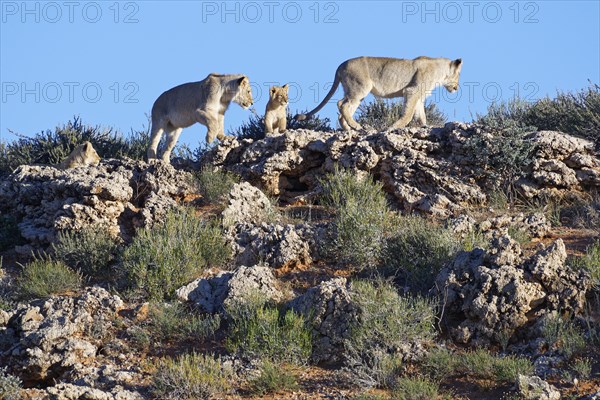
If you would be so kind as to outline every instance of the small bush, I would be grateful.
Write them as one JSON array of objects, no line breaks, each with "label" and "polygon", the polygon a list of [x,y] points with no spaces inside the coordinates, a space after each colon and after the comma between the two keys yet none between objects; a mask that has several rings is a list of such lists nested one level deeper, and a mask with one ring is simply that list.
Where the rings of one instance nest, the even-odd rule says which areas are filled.
[{"label": "small bush", "polygon": [[17,224],[17,220],[13,216],[7,215],[0,215],[0,252],[2,252],[14,248],[15,246],[23,244],[25,242],[21,235]]},{"label": "small bush", "polygon": [[521,245],[528,243],[531,241],[531,237],[527,231],[523,229],[514,226],[510,226],[508,229],[508,234],[510,237]]},{"label": "small bush", "polygon": [[592,360],[589,358],[582,358],[574,361],[571,365],[574,372],[579,379],[586,380],[591,378],[592,372]]},{"label": "small bush", "polygon": [[207,399],[226,391],[230,388],[231,371],[226,370],[222,365],[220,359],[209,355],[199,355],[194,353],[180,356],[176,360],[167,358],[160,361],[154,374],[153,379],[154,392],[157,397],[163,399],[184,400]]},{"label": "small bush", "polygon": [[229,325],[229,332],[226,342],[226,347],[229,352],[266,359],[278,362],[287,362],[301,364],[305,364],[310,356],[312,347],[312,335],[310,327],[305,322],[304,318],[290,310],[283,312],[276,308],[250,298],[248,301],[228,305],[226,309],[231,318]]},{"label": "small bush", "polygon": [[346,364],[350,366],[353,373],[366,384],[387,387],[391,386],[401,364],[399,359],[394,356],[394,351],[402,344],[430,339],[435,336],[434,323],[436,313],[433,305],[423,298],[400,297],[392,285],[384,281],[373,282],[365,281],[354,281],[352,285],[351,296],[359,311],[358,319],[351,329],[349,338],[346,342]]},{"label": "small bush", "polygon": [[78,289],[81,284],[81,276],[76,272],[70,269],[61,261],[57,261],[49,259],[37,259],[24,266],[22,273],[19,279],[20,293],[22,297],[26,299],[35,298],[44,298],[54,294],[64,293],[65,292]]},{"label": "small bush", "polygon": [[500,191],[511,197],[515,196],[514,184],[518,179],[526,175],[528,168],[532,163],[535,149],[535,144],[529,136],[534,130],[533,128],[510,125],[491,128],[469,137],[465,143],[465,149],[468,153],[477,154],[479,172],[490,192]]},{"label": "small bush", "polygon": [[131,245],[125,249],[122,258],[122,264],[134,288],[144,293],[152,299],[159,300],[172,297],[176,289],[194,279],[207,267],[222,265],[228,258],[231,252],[224,240],[219,226],[213,221],[202,220],[195,216],[193,210],[184,208],[170,211],[167,215],[163,223],[152,228],[139,230]]},{"label": "small bush", "polygon": [[[403,111],[404,101],[393,101],[376,98],[373,102],[362,104],[359,106],[356,121],[364,127],[370,127],[378,131],[384,131],[389,128],[397,121],[401,118]],[[439,127],[443,126],[447,121],[447,116],[441,111],[437,107],[434,103],[425,104],[425,112],[428,126]],[[415,125],[414,120],[408,125]]]},{"label": "small bush", "polygon": [[117,158],[125,156],[135,159],[143,159],[149,144],[149,128],[141,131],[132,131],[130,135],[126,137],[116,132],[111,128],[104,128],[97,126],[84,125],[79,117],[75,117],[65,125],[56,127],[54,131],[48,130],[31,137],[15,134],[19,138],[11,143],[0,145],[0,175],[12,172],[17,166],[27,164],[57,164],[67,157],[78,145],[89,140],[100,156],[106,158]]},{"label": "small bush", "polygon": [[488,379],[501,382],[515,382],[519,375],[530,375],[533,371],[533,364],[527,359],[523,357],[508,356],[504,357],[496,357],[483,348],[478,350],[460,355],[457,360],[456,372],[468,375],[482,379]]},{"label": "small bush", "polygon": [[457,366],[457,356],[445,349],[437,349],[437,348],[428,352],[424,358],[420,361],[421,370],[426,374],[434,381],[439,382],[449,377],[455,373]]},{"label": "small bush", "polygon": [[570,358],[574,355],[581,352],[586,346],[586,341],[582,330],[577,327],[574,322],[557,315],[549,315],[545,318],[542,330],[542,336],[550,348],[555,349],[568,358]]},{"label": "small bush", "polygon": [[0,370],[0,399],[9,400],[17,400],[21,399],[21,394],[20,396],[22,381],[18,378],[8,373],[6,367],[2,367]]},{"label": "small bush", "polygon": [[78,232],[72,231],[64,231],[59,233],[57,243],[53,244],[54,257],[65,262],[69,267],[82,273],[89,276],[112,277],[115,272],[111,270],[111,266],[117,261],[121,248],[119,241],[103,229],[95,229],[89,228]]},{"label": "small bush", "polygon": [[321,182],[323,188],[322,203],[335,211],[335,218],[329,229],[328,238],[323,250],[331,257],[341,262],[353,265],[358,269],[372,268],[379,263],[385,233],[388,226],[388,207],[381,183],[373,182],[371,176],[361,179],[352,172],[336,168],[335,173],[327,175]]},{"label": "small bush", "polygon": [[235,183],[239,182],[238,176],[228,172],[216,169],[210,165],[204,165],[200,171],[195,174],[198,181],[200,192],[205,200],[209,203],[222,203],[233,187]]},{"label": "small bush", "polygon": [[392,400],[429,400],[436,399],[440,396],[438,384],[425,378],[419,377],[400,377],[392,393]]},{"label": "small bush", "polygon": [[[242,124],[241,126],[234,130],[228,133],[241,139],[248,139],[259,140],[265,138],[264,129],[264,116],[259,116],[258,114],[254,114],[249,117],[248,122]],[[300,121],[294,119],[292,114],[288,110],[287,117],[287,130],[304,129],[325,132],[329,132],[333,131],[330,125],[330,120],[327,118],[321,118],[317,116]]]},{"label": "small bush", "polygon": [[263,396],[270,393],[274,393],[286,390],[293,390],[298,388],[297,378],[289,369],[280,365],[276,365],[269,361],[265,361],[260,369],[260,375],[254,378],[249,381],[249,387],[251,392],[256,395]]},{"label": "small bush", "polygon": [[583,256],[571,259],[571,265],[578,269],[582,269],[588,272],[592,279],[593,284],[596,289],[600,289],[600,242],[596,242],[587,247],[586,252]]},{"label": "small bush", "polygon": [[406,286],[417,292],[424,292],[431,288],[438,273],[445,263],[451,260],[462,247],[461,243],[450,230],[427,220],[422,217],[408,215],[397,218],[395,222],[396,226],[395,230],[387,240],[384,256],[383,265],[386,272],[402,278]]},{"label": "small bush", "polygon": [[178,340],[190,338],[201,340],[214,336],[215,332],[219,329],[221,320],[218,314],[214,316],[210,315],[205,317],[200,316],[193,313],[180,303],[177,302],[173,303],[154,303],[150,305],[149,314],[150,319],[149,326],[153,336],[162,340]]}]

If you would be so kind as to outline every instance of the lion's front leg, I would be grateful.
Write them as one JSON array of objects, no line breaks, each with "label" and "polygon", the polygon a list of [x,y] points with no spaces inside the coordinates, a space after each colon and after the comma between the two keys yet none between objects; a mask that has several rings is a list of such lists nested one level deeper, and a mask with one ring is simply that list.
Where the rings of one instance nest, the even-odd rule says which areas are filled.
[{"label": "lion's front leg", "polygon": [[281,133],[285,133],[287,129],[287,119],[284,115],[283,117],[280,117],[278,121],[278,132]]},{"label": "lion's front leg", "polygon": [[219,113],[218,116],[218,127],[217,138],[222,141],[226,137],[224,129],[224,113]]},{"label": "lion's front leg", "polygon": [[405,96],[405,102],[402,117],[397,121],[389,128],[390,130],[402,128],[406,127],[412,119],[415,112],[416,105],[420,100],[421,96],[419,91],[415,88],[406,88],[404,98]]},{"label": "lion's front leg", "polygon": [[220,130],[219,125],[219,121],[218,114],[203,110],[196,110],[196,121],[206,126],[208,130],[206,137],[206,142],[209,144],[213,142],[219,135]]},{"label": "lion's front leg", "polygon": [[418,100],[415,106],[414,116],[413,119],[417,124],[419,126],[425,126],[427,125],[425,109],[424,104],[424,100]]}]

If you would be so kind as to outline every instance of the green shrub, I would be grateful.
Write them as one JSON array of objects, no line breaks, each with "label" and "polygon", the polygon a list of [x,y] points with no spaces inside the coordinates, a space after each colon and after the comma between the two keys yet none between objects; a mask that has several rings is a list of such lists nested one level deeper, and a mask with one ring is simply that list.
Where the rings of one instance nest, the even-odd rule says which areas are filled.
[{"label": "green shrub", "polygon": [[587,247],[584,255],[580,257],[572,258],[570,264],[574,267],[578,269],[582,269],[588,272],[592,279],[593,284],[596,289],[600,289],[600,242],[597,241]]},{"label": "green shrub", "polygon": [[276,365],[269,361],[264,361],[260,369],[260,375],[249,380],[249,387],[251,392],[256,395],[263,396],[269,393],[274,393],[286,390],[293,390],[298,388],[297,377],[288,369],[281,365]]},{"label": "green shrub", "polygon": [[249,299],[248,301],[229,304],[226,308],[227,312],[230,317],[228,336],[226,342],[227,350],[234,353],[271,360],[277,362],[287,362],[299,364],[306,363],[311,353],[312,345],[312,331],[302,316],[297,314],[290,310],[283,312],[276,308],[254,299]]},{"label": "green shrub", "polygon": [[492,126],[500,126],[535,127],[540,130],[555,130],[587,138],[595,142],[598,149],[600,145],[600,85],[590,83],[589,87],[574,93],[560,93],[553,99],[547,97],[534,102],[527,102],[518,98],[502,103],[491,104],[486,115],[477,115],[476,122],[482,124]]},{"label": "green shrub", "polygon": [[394,353],[397,348],[406,343],[431,339],[435,336],[434,323],[436,312],[432,304],[424,298],[401,297],[390,283],[383,281],[372,282],[368,281],[353,281],[351,292],[352,301],[360,312],[358,318],[351,328],[349,337],[345,343],[346,351],[346,364],[350,366],[353,373],[366,384],[387,387],[391,386],[401,365],[400,360]]},{"label": "green shrub", "polygon": [[172,303],[151,303],[149,310],[149,328],[153,336],[162,340],[180,340],[190,338],[202,340],[215,335],[214,334],[219,329],[221,320],[218,314],[214,316],[210,315],[203,317],[195,314],[181,303],[176,302]]},{"label": "green shrub", "polygon": [[239,177],[232,173],[216,169],[211,165],[204,165],[195,175],[198,181],[200,192],[205,200],[209,203],[222,203],[233,187],[235,183],[239,182]]},{"label": "green shrub", "polygon": [[395,230],[387,240],[383,261],[384,271],[403,278],[405,285],[417,292],[426,291],[432,287],[436,276],[445,263],[451,260],[462,247],[461,243],[450,230],[427,220],[422,217],[409,215],[398,217],[395,221],[396,226]]},{"label": "green shrub", "polygon": [[8,215],[0,215],[0,252],[2,252],[14,248],[15,246],[23,244],[25,242],[21,235],[18,227],[16,218],[12,216]]},{"label": "green shrub", "polygon": [[56,127],[54,131],[48,130],[39,133],[32,137],[16,134],[18,139],[13,142],[0,144],[0,155],[2,155],[0,165],[0,175],[12,172],[17,166],[25,164],[57,164],[65,158],[80,144],[89,140],[100,156],[104,158],[117,158],[125,156],[135,159],[143,159],[149,144],[149,128],[141,131],[131,131],[130,135],[126,137],[116,132],[111,128],[104,128],[97,126],[84,125],[79,117],[75,117],[65,125]]},{"label": "green shrub", "polygon": [[203,220],[195,216],[192,209],[182,208],[168,212],[164,222],[155,226],[151,229],[145,229],[139,230],[132,243],[124,250],[122,258],[122,266],[128,274],[130,281],[134,288],[144,293],[152,299],[159,300],[172,297],[176,289],[194,279],[207,267],[223,265],[232,252],[224,241],[220,228],[216,222]]},{"label": "green shrub", "polygon": [[392,400],[429,400],[436,399],[440,396],[438,384],[426,378],[420,377],[400,377],[392,393]]},{"label": "green shrub", "polygon": [[382,395],[367,393],[362,393],[349,398],[352,400],[386,400],[390,398]]},{"label": "green shrub", "polygon": [[336,167],[334,173],[326,175],[321,182],[323,193],[321,200],[324,205],[333,209],[335,213],[334,221],[330,226],[327,240],[323,247],[328,256],[340,262],[349,264],[359,269],[372,268],[379,263],[385,233],[388,226],[388,218],[389,212],[386,198],[380,183],[372,181],[371,176],[360,179],[352,171],[341,170]]},{"label": "green shrub", "polygon": [[514,197],[514,182],[526,175],[529,167],[532,164],[535,144],[529,136],[535,129],[528,127],[509,125],[490,128],[474,134],[465,141],[465,152],[479,155],[477,159],[480,177],[484,181],[490,192],[501,191],[510,197]]},{"label": "green shrub", "polygon": [[18,400],[22,398],[20,394],[22,382],[19,378],[8,373],[6,367],[0,367],[0,399],[9,400]]},{"label": "green shrub", "polygon": [[[386,100],[379,98],[375,98],[375,100],[369,103],[361,104],[358,109],[356,121],[364,127],[370,127],[378,131],[384,131],[400,119],[402,115],[404,103],[403,101],[396,101]],[[447,116],[436,107],[435,103],[430,103],[425,106],[425,112],[428,126],[441,127],[447,122]],[[414,125],[413,121],[408,125]]]},{"label": "green shrub", "polygon": [[429,376],[434,381],[438,382],[443,380],[454,374],[457,368],[457,356],[448,350],[441,348],[437,348],[428,352],[422,360],[420,361],[421,371]]},{"label": "green shrub", "polygon": [[89,228],[81,231],[63,231],[58,234],[57,243],[52,245],[55,258],[61,260],[71,268],[77,270],[86,275],[92,276],[109,277],[114,276],[114,271],[110,268],[117,260],[121,250],[121,246],[119,240],[110,235],[105,229]]},{"label": "green shrub", "polygon": [[591,358],[581,358],[574,361],[571,365],[571,367],[578,378],[584,380],[590,379],[592,375],[592,366],[593,366]]},{"label": "green shrub", "polygon": [[566,318],[556,315],[549,315],[545,318],[542,330],[542,336],[550,348],[554,348],[564,355],[565,357],[570,358],[574,355],[581,352],[586,346],[586,341],[582,330],[577,327],[574,322]]},{"label": "green shrub", "polygon": [[466,353],[457,358],[456,373],[467,374],[482,379],[488,379],[503,382],[515,382],[519,375],[530,375],[533,371],[533,365],[530,360],[523,357],[510,356],[502,357],[498,357],[493,355],[484,349],[478,349],[475,351]]},{"label": "green shrub", "polygon": [[229,389],[232,373],[223,367],[221,360],[210,355],[199,355],[194,353],[182,355],[176,359],[167,358],[160,361],[154,374],[153,378],[154,394],[161,399],[185,400],[208,399]]},{"label": "green shrub", "polygon": [[57,261],[49,259],[36,259],[23,267],[22,273],[19,279],[20,294],[24,299],[37,298],[44,298],[54,294],[64,293],[65,292],[78,289],[81,284],[81,275],[70,269],[61,261]]},{"label": "green shrub", "polygon": [[[239,127],[228,133],[241,139],[248,139],[259,140],[265,138],[264,129],[264,116],[259,116],[258,114],[254,114],[249,117],[248,122],[244,123]],[[330,125],[330,120],[327,118],[321,118],[317,116],[300,121],[301,120],[295,120],[288,110],[287,115],[287,130],[304,129],[325,132],[329,132],[333,131]]]}]

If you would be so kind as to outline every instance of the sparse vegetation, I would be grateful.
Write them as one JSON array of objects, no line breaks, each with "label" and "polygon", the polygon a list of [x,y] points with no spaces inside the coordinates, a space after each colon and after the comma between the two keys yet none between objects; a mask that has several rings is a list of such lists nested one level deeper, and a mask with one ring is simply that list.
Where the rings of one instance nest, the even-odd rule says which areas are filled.
[{"label": "sparse vegetation", "polygon": [[367,176],[361,179],[352,172],[337,168],[335,172],[326,176],[321,182],[323,189],[321,200],[324,205],[330,207],[335,213],[334,221],[330,228],[328,240],[324,247],[325,253],[330,257],[351,265],[358,269],[373,268],[379,263],[385,234],[388,223],[388,206],[381,184],[373,181],[371,177]]},{"label": "sparse vegetation", "polygon": [[399,276],[407,287],[416,292],[424,292],[432,288],[436,276],[444,264],[450,260],[462,246],[459,240],[454,236],[450,230],[418,216],[407,215],[397,217],[395,221],[396,227],[390,238],[387,239],[386,247],[384,253],[383,270],[388,274]]},{"label": "sparse vegetation", "polygon": [[352,299],[359,309],[359,316],[358,320],[351,330],[349,338],[346,343],[348,363],[352,366],[351,370],[361,380],[369,384],[385,387],[391,386],[401,364],[401,360],[393,355],[394,350],[403,344],[425,340],[433,338],[435,334],[434,323],[436,313],[433,305],[427,300],[422,298],[404,297],[399,296],[396,290],[390,283],[383,281],[353,281],[352,286]]},{"label": "sparse vegetation", "polygon": [[[264,129],[264,115],[253,114],[249,118],[248,122],[242,123],[242,125],[236,129],[228,133],[241,139],[250,139],[257,140],[265,138]],[[287,117],[287,130],[303,129],[327,132],[333,131],[330,125],[330,120],[327,118],[321,118],[317,116],[314,116],[303,121],[295,120],[293,115],[288,110]]]},{"label": "sparse vegetation", "polygon": [[58,261],[47,258],[39,258],[25,265],[19,280],[20,294],[24,299],[39,298],[44,298],[54,294],[65,293],[79,288],[82,280],[80,274],[68,268],[62,261]]},{"label": "sparse vegetation", "polygon": [[[401,118],[404,104],[403,100],[397,101],[387,100],[379,98],[375,98],[375,100],[369,103],[359,105],[356,121],[364,127],[369,127],[378,131],[383,131],[387,129]],[[438,109],[435,103],[431,102],[425,105],[425,112],[428,126],[439,127],[443,126],[447,121],[447,117],[442,111]],[[415,125],[412,121],[410,125]]]},{"label": "sparse vegetation", "polygon": [[275,362],[288,362],[298,364],[305,364],[310,356],[312,347],[312,337],[311,329],[306,323],[303,317],[290,310],[281,312],[276,306],[269,305],[257,298],[253,298],[243,302],[238,302],[227,307],[227,312],[230,316],[229,330],[226,342],[226,347],[230,352],[244,355],[257,357]]},{"label": "sparse vegetation", "polygon": [[586,341],[582,330],[577,327],[573,321],[558,315],[548,315],[544,322],[542,335],[549,347],[550,348],[556,350],[568,358],[569,358],[581,352],[586,347]]},{"label": "sparse vegetation", "polygon": [[428,400],[437,399],[440,394],[438,384],[426,378],[420,377],[400,377],[393,391],[392,398],[394,400]]},{"label": "sparse vegetation", "polygon": [[17,377],[8,373],[6,367],[0,367],[0,399],[9,400],[17,400],[21,399],[21,395],[20,395],[22,383],[20,379]]},{"label": "sparse vegetation", "polygon": [[239,182],[239,177],[231,173],[217,169],[211,165],[205,165],[195,174],[198,181],[200,192],[205,200],[211,204],[223,202],[225,198],[235,183]]},{"label": "sparse vegetation", "polygon": [[207,267],[222,265],[230,255],[230,249],[225,243],[219,226],[213,221],[203,220],[195,216],[192,209],[181,208],[168,213],[163,223],[150,229],[139,230],[132,243],[125,250],[122,257],[122,264],[133,287],[152,299],[159,300],[171,298],[175,290],[195,278]]},{"label": "sparse vegetation", "polygon": [[218,394],[227,391],[230,386],[231,371],[223,367],[220,358],[216,358],[211,355],[200,355],[194,353],[182,355],[176,359],[166,358],[159,362],[153,377],[154,394],[162,399],[184,400],[209,399]]},{"label": "sparse vegetation", "polygon": [[571,365],[573,371],[579,379],[587,380],[591,377],[592,373],[592,359],[585,357],[584,358],[576,359]]},{"label": "sparse vegetation", "polygon": [[151,303],[149,307],[149,329],[153,337],[163,340],[178,340],[187,339],[202,340],[210,337],[214,337],[215,333],[220,327],[221,319],[218,314],[214,315],[201,316],[188,309],[178,301],[171,303]]},{"label": "sparse vegetation", "polygon": [[19,165],[30,164],[56,164],[60,162],[70,154],[76,146],[86,141],[90,141],[100,156],[104,158],[117,158],[126,156],[135,159],[143,159],[149,143],[149,128],[141,131],[131,131],[130,135],[125,136],[109,128],[85,125],[79,117],[74,117],[73,120],[52,130],[47,130],[30,137],[15,133],[18,139],[10,143],[0,145],[0,176],[9,173]]},{"label": "sparse vegetation", "polygon": [[571,263],[575,268],[582,269],[588,272],[592,279],[593,284],[596,289],[600,289],[600,243],[598,241],[588,246],[584,255],[580,257],[572,258]]},{"label": "sparse vegetation", "polygon": [[264,361],[260,369],[260,374],[256,377],[250,379],[249,383],[250,391],[256,395],[263,396],[266,394],[279,392],[287,390],[293,390],[298,387],[297,378],[290,370],[290,369],[283,365],[277,365],[267,360],[268,361]]},{"label": "sparse vegetation", "polygon": [[121,249],[121,244],[110,233],[103,229],[99,228],[89,228],[81,231],[67,231],[59,232],[57,242],[52,245],[55,258],[62,261],[71,268],[79,271],[85,275],[96,277],[110,278],[114,276],[116,272],[111,268],[118,259]]}]

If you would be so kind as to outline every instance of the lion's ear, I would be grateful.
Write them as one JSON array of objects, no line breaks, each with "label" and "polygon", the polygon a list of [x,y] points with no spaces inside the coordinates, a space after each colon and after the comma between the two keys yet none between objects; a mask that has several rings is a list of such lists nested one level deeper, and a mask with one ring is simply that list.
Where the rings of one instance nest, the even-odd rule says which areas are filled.
[{"label": "lion's ear", "polygon": [[87,142],[84,142],[84,144],[83,148],[85,151],[89,151],[91,146],[91,143],[89,141],[85,141]]},{"label": "lion's ear", "polygon": [[460,59],[453,60],[455,61],[453,63],[455,67],[459,67],[462,63],[462,59],[458,58]]},{"label": "lion's ear", "polygon": [[244,76],[240,78],[239,78],[237,82],[240,86],[247,78]]},{"label": "lion's ear", "polygon": [[286,82],[285,86],[284,84],[282,88],[286,89],[287,91],[288,87],[288,85]]},{"label": "lion's ear", "polygon": [[270,93],[273,94],[276,92],[276,88],[275,87],[271,87],[270,89]]}]

